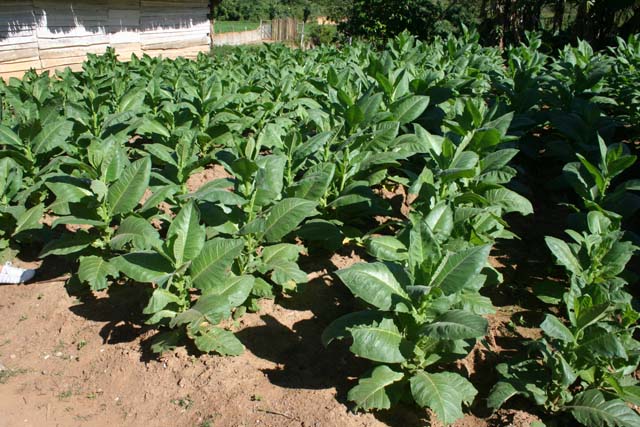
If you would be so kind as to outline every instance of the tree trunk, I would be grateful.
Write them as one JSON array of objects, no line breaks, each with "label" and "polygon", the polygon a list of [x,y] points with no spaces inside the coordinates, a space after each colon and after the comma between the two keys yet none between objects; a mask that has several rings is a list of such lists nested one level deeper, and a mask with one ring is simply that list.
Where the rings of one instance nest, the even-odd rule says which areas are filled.
[{"label": "tree trunk", "polygon": [[565,6],[565,0],[556,0],[554,11],[553,24],[553,33],[558,32],[562,30],[564,20]]},{"label": "tree trunk", "polygon": [[631,35],[640,32],[640,8],[635,10],[633,16],[619,28],[619,36],[625,39]]}]

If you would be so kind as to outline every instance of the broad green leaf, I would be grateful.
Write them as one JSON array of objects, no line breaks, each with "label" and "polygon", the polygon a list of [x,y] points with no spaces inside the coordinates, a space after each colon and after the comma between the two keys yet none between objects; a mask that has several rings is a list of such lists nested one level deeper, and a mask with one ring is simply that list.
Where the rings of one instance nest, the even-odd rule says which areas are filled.
[{"label": "broad green leaf", "polygon": [[441,236],[449,237],[454,225],[453,213],[451,207],[446,204],[439,204],[432,209],[425,218],[425,221],[433,233],[436,233]]},{"label": "broad green leaf", "polygon": [[312,201],[296,198],[286,198],[275,204],[271,209],[265,223],[265,228],[264,235],[268,242],[275,242],[280,240],[286,235],[292,231],[306,218],[314,215],[317,213],[315,209],[316,203]]},{"label": "broad green leaf", "polygon": [[144,118],[141,123],[138,127],[136,131],[139,135],[147,135],[156,134],[167,138],[171,137],[169,130],[162,124],[158,121],[153,119],[148,118]]},{"label": "broad green leaf", "polygon": [[163,353],[163,352],[175,349],[180,343],[184,336],[184,332],[180,330],[175,330],[171,331],[162,332],[154,336],[152,342],[151,349],[154,353],[159,354]]},{"label": "broad green leaf", "polygon": [[246,182],[250,181],[253,174],[259,170],[258,165],[253,161],[247,158],[241,157],[232,162],[230,166],[234,174],[235,175],[241,177],[242,181]]},{"label": "broad green leaf", "polygon": [[153,314],[159,312],[172,303],[176,304],[179,306],[183,304],[184,302],[180,297],[165,289],[161,288],[156,288],[153,293],[147,305],[142,312],[145,314]]},{"label": "broad green leaf", "polygon": [[379,409],[389,409],[391,405],[391,400],[388,392],[387,387],[403,379],[405,374],[394,371],[385,365],[382,365],[375,368],[369,377],[365,377],[360,379],[357,385],[348,392],[348,399],[356,403],[357,407],[364,410]]},{"label": "broad green leaf", "polygon": [[410,379],[411,391],[416,403],[421,406],[431,408],[438,417],[440,421],[446,424],[450,424],[463,417],[462,408],[462,403],[470,404],[475,397],[477,391],[470,382],[460,375],[456,373],[448,372],[430,374],[421,370]]},{"label": "broad green leaf", "polygon": [[374,310],[367,310],[357,312],[349,313],[333,321],[322,333],[322,342],[325,347],[329,345],[334,339],[343,339],[349,335],[348,329],[363,325],[370,325],[376,322],[381,322],[383,319],[384,313]]},{"label": "broad green leaf", "polygon": [[382,263],[358,263],[346,269],[337,271],[336,274],[341,280],[351,291],[355,295],[370,304],[382,310],[389,310],[398,303],[408,301],[408,296],[400,284],[386,265]]},{"label": "broad green leaf", "polygon": [[[183,197],[194,198],[198,200],[214,203],[218,203],[229,206],[242,206],[249,202],[241,196],[227,189],[231,185],[227,179],[220,180],[212,181],[203,185],[195,192]],[[220,188],[222,184],[224,187]]]},{"label": "broad green leaf", "polygon": [[296,261],[298,258],[300,253],[303,248],[298,245],[286,243],[281,243],[263,248],[262,255],[262,260],[265,264],[269,264],[272,261]]},{"label": "broad green leaf", "polygon": [[570,411],[573,416],[582,424],[588,427],[637,427],[640,423],[640,416],[629,407],[624,401],[617,399],[606,401],[604,395],[598,390],[587,390],[577,396],[571,404],[565,406],[565,410]]},{"label": "broad green leaf", "polygon": [[353,338],[353,343],[349,349],[357,356],[378,362],[389,363],[401,363],[405,361],[405,357],[401,354],[401,345],[403,342],[403,337],[392,319],[386,318],[381,321],[366,325],[359,325],[350,328],[350,332]]},{"label": "broad green leaf", "polygon": [[344,114],[344,117],[349,127],[354,128],[365,120],[365,115],[363,110],[357,105],[351,105]]},{"label": "broad green leaf", "polygon": [[282,155],[270,155],[266,156],[261,156],[256,162],[259,168],[256,175],[255,182],[255,192],[254,203],[258,206],[265,206],[280,198],[283,186],[284,170],[287,160],[286,156]]},{"label": "broad green leaf", "polygon": [[577,380],[577,375],[573,368],[560,352],[557,352],[552,356],[555,361],[555,365],[559,368],[560,378],[560,384],[564,387],[569,387]]},{"label": "broad green leaf", "polygon": [[564,241],[550,236],[544,237],[547,245],[555,257],[559,265],[563,266],[570,272],[578,276],[582,272],[582,268],[577,258],[575,257],[570,248]]},{"label": "broad green leaf", "polygon": [[[462,171],[473,170],[479,162],[479,157],[477,153],[470,151],[463,151],[457,154],[449,166],[449,169],[455,171],[457,170]],[[447,174],[443,174],[443,176],[447,176]]]},{"label": "broad green leaf", "polygon": [[594,304],[590,295],[585,295],[576,299],[574,307],[575,317],[575,326],[579,329],[583,329],[597,322],[603,318],[611,308],[610,303],[607,302],[602,304]]},{"label": "broad green leaf", "polygon": [[117,230],[116,234],[111,238],[110,243],[111,248],[116,251],[123,250],[126,244],[131,243],[134,248],[138,250],[148,250],[155,246],[159,246],[161,242],[159,235],[156,229],[145,219],[133,216],[129,216],[123,220]]},{"label": "broad green leaf", "polygon": [[130,212],[138,205],[145,191],[148,187],[151,169],[151,161],[149,157],[145,157],[134,162],[126,168],[118,179],[110,187],[107,196],[107,201],[111,209],[111,213],[115,215]]},{"label": "broad green leaf", "polygon": [[64,144],[71,135],[73,127],[73,122],[63,119],[54,122],[54,123],[46,125],[31,142],[32,150],[34,154],[41,154],[49,152],[51,150]]},{"label": "broad green leaf", "polygon": [[108,288],[107,279],[108,276],[115,278],[118,276],[118,269],[107,260],[97,256],[88,256],[86,257],[80,257],[78,272],[78,278],[83,282],[89,284],[92,290],[97,291]]},{"label": "broad green leaf", "polygon": [[433,322],[422,327],[422,333],[430,337],[442,340],[453,340],[477,338],[483,337],[487,333],[488,325],[487,320],[480,316],[463,310],[451,310],[437,317]]},{"label": "broad green leaf", "polygon": [[92,197],[93,193],[86,186],[83,180],[69,176],[60,176],[52,178],[44,184],[56,195],[56,202],[75,203],[81,202],[84,197]]},{"label": "broad green leaf", "polygon": [[459,294],[459,298],[463,309],[470,312],[480,315],[494,314],[496,310],[492,303],[490,298],[483,296],[478,293],[474,292],[464,292],[464,291]]},{"label": "broad green leaf", "polygon": [[178,167],[178,165],[172,154],[176,151],[174,149],[162,144],[145,144],[145,151],[161,160],[162,162],[173,165]]},{"label": "broad green leaf", "polygon": [[574,339],[573,333],[556,317],[548,313],[540,327],[547,335],[553,338],[561,340],[567,342],[572,342]]},{"label": "broad green leaf", "polygon": [[88,233],[82,230],[79,230],[75,233],[69,233],[63,234],[61,238],[56,240],[51,241],[45,245],[39,256],[41,258],[52,255],[70,255],[81,251],[89,246],[93,242],[97,240],[97,236]]},{"label": "broad green leaf", "polygon": [[487,265],[491,245],[486,245],[482,246],[477,246],[454,253],[450,253],[446,256],[438,267],[429,285],[433,287],[438,287],[447,295],[453,294],[464,288],[466,284],[482,270]]},{"label": "broad green leaf", "polygon": [[425,262],[429,261],[433,263],[441,257],[441,249],[439,244],[433,233],[427,223],[420,218],[414,221],[410,231],[409,238],[410,242],[409,249],[409,265],[413,270],[415,275],[420,276],[419,272],[423,270]]},{"label": "broad green leaf", "polygon": [[192,260],[200,254],[205,241],[205,227],[199,224],[200,216],[194,201],[190,201],[183,205],[171,224],[166,237],[170,250],[176,262],[176,266],[180,266],[185,262]]},{"label": "broad green leaf", "polygon": [[139,86],[129,90],[120,100],[118,104],[118,109],[120,112],[131,111],[136,111],[144,105],[146,86]]},{"label": "broad green leaf", "polygon": [[406,124],[412,122],[421,116],[429,104],[429,97],[417,95],[413,95],[395,102],[389,106],[390,110],[393,114],[395,119],[402,124]]},{"label": "broad green leaf", "polygon": [[161,281],[167,278],[173,271],[173,267],[167,259],[161,255],[155,252],[146,252],[133,252],[111,259],[110,262],[121,272],[128,277],[135,281],[143,283],[152,283]]},{"label": "broad green leaf", "polygon": [[565,287],[560,283],[550,280],[545,280],[535,284],[532,287],[533,292],[536,297],[547,304],[556,305],[560,303],[565,290]]},{"label": "broad green leaf", "polygon": [[505,402],[515,395],[519,394],[519,390],[514,387],[510,382],[506,381],[500,381],[495,384],[491,390],[487,399],[487,407],[493,411],[497,411]]},{"label": "broad green leaf", "polygon": [[622,394],[621,396],[625,401],[634,405],[640,405],[640,386],[636,385],[630,386],[622,387]]},{"label": "broad green leaf", "polygon": [[627,359],[628,355],[622,342],[617,336],[606,329],[596,325],[596,326],[588,328],[584,331],[584,335],[578,344],[579,346],[577,351],[584,352],[590,356],[595,354],[600,355],[606,358],[618,358]]},{"label": "broad green leaf", "polygon": [[414,127],[416,136],[422,143],[426,147],[429,152],[438,156],[442,154],[442,146],[444,141],[444,137],[438,135],[434,135],[425,130],[424,128],[419,125],[415,124]]},{"label": "broad green leaf", "polygon": [[480,166],[483,173],[491,171],[499,170],[508,165],[511,160],[520,152],[516,149],[502,149],[488,154],[481,158],[480,162]]},{"label": "broad green leaf", "polygon": [[214,352],[224,356],[236,356],[242,354],[244,347],[240,341],[235,336],[232,332],[220,328],[212,327],[200,332],[200,334],[196,336],[194,341],[197,348],[205,353]]},{"label": "broad green leaf", "polygon": [[605,179],[599,169],[591,163],[583,156],[579,153],[576,153],[576,156],[582,164],[587,170],[591,175],[595,182],[597,187],[601,194],[605,191]]},{"label": "broad green leaf", "polygon": [[44,212],[44,204],[39,204],[34,206],[18,217],[16,224],[16,227],[13,233],[14,236],[23,231],[43,228],[40,222]]},{"label": "broad green leaf", "polygon": [[387,261],[398,261],[408,259],[408,254],[407,249],[404,244],[394,237],[390,236],[376,236],[365,239],[365,246],[368,253],[380,260]]},{"label": "broad green leaf", "polygon": [[303,239],[333,252],[343,245],[344,235],[340,227],[334,223],[329,221],[318,219],[313,219],[315,220],[306,221],[297,232],[298,236]]},{"label": "broad green leaf", "polygon": [[598,234],[604,234],[610,229],[611,225],[611,220],[605,216],[602,212],[596,211],[590,211],[587,215],[587,220],[588,228],[591,233]]},{"label": "broad green leaf", "polygon": [[252,276],[245,275],[241,276],[229,276],[223,281],[218,282],[215,286],[209,289],[200,297],[192,308],[193,309],[207,315],[218,306],[222,303],[229,308],[237,307],[244,303],[253,289],[255,278]]},{"label": "broad green leaf", "polygon": [[0,125],[0,145],[8,145],[13,146],[17,148],[22,148],[23,144],[19,136],[9,128],[3,125]]},{"label": "broad green leaf", "polygon": [[155,208],[161,203],[174,195],[178,190],[177,186],[166,185],[168,186],[161,187],[155,190],[151,196],[144,202],[143,206],[140,207],[139,212],[145,212],[151,209]]},{"label": "broad green leaf", "polygon": [[283,260],[273,260],[268,264],[268,268],[273,270],[271,278],[274,282],[287,290],[291,290],[295,289],[296,285],[302,283],[306,283],[308,279],[307,274],[299,268],[296,262]]},{"label": "broad green leaf", "polygon": [[239,239],[235,240],[218,238],[214,239],[207,241],[201,251],[200,255],[193,259],[190,269],[190,273],[195,287],[204,291],[215,288],[219,286],[219,282],[224,281],[229,271],[234,260],[241,253],[245,243]]},{"label": "broad green leaf", "polygon": [[503,208],[505,213],[517,212],[523,215],[528,215],[533,213],[533,208],[529,200],[515,192],[506,188],[501,188],[497,189],[492,189],[485,192],[484,197],[493,205],[497,205]]},{"label": "broad green leaf", "polygon": [[299,146],[295,149],[292,156],[295,161],[301,162],[320,151],[334,136],[333,132],[322,132],[315,135]]},{"label": "broad green leaf", "polygon": [[298,181],[288,188],[288,194],[291,196],[316,201],[320,200],[325,194],[329,188],[335,173],[335,165],[326,163],[312,166],[305,174],[302,179]]}]

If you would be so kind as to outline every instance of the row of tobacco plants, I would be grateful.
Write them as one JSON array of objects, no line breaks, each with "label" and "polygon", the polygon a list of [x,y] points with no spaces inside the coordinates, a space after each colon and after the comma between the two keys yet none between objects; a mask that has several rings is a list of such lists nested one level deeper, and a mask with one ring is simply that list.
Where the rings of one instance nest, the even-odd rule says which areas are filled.
[{"label": "row of tobacco plants", "polygon": [[[455,369],[455,361],[466,357],[488,332],[487,316],[495,311],[486,289],[500,285],[503,276],[487,262],[495,240],[516,238],[505,220],[509,214],[532,215],[525,178],[528,160],[567,163],[557,182],[573,185],[579,197],[572,244],[548,237],[549,248],[571,275],[561,296],[544,298],[553,307],[541,327],[546,337],[530,345],[534,356],[525,362],[497,366],[502,378],[487,401],[494,410],[517,393],[529,397],[555,421],[566,413],[588,426],[628,426],[640,424],[640,418],[628,405],[637,403],[635,372],[640,352],[633,337],[638,314],[632,307],[623,271],[635,248],[622,229],[635,211],[637,181],[619,182],[635,161],[625,144],[607,144],[640,116],[639,43],[635,37],[606,53],[594,53],[587,44],[567,48],[554,57],[546,56],[534,34],[527,44],[503,52],[480,46],[474,33],[425,45],[406,34],[390,41],[382,52],[358,43],[345,48],[325,47],[304,52],[273,45],[217,57],[170,60],[145,57],[119,63],[114,52],[88,58],[82,72],[62,71],[54,77],[30,73],[0,86],[0,250],[40,249],[40,257],[66,257],[72,262],[74,279],[97,292],[128,283],[147,284],[148,300],[143,302],[147,323],[159,328],[152,347],[158,353],[191,340],[200,351],[232,356],[244,351],[226,321],[259,309],[259,300],[294,292],[308,280],[298,263],[301,253],[324,257],[347,245],[363,246],[371,258],[335,274],[360,301],[362,309],[335,320],[322,334],[324,344],[345,338],[356,356],[371,360],[372,367],[349,392],[348,397],[362,410],[386,409],[403,400],[427,407],[444,423],[453,423],[477,397],[476,387]],[[217,177],[196,188],[189,179],[211,169]],[[384,195],[403,195],[401,207]]]}]

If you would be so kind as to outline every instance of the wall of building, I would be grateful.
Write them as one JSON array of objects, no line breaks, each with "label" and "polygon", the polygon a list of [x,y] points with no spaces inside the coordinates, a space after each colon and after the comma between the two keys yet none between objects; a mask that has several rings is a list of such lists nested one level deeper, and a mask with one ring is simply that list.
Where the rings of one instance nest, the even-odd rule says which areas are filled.
[{"label": "wall of building", "polygon": [[174,58],[179,56],[194,57],[200,52],[210,50],[210,28],[208,0],[0,0],[0,77],[20,76],[31,68],[41,71],[69,67],[79,70],[88,53],[103,53],[108,46],[113,46],[122,59],[128,59],[132,53]]}]

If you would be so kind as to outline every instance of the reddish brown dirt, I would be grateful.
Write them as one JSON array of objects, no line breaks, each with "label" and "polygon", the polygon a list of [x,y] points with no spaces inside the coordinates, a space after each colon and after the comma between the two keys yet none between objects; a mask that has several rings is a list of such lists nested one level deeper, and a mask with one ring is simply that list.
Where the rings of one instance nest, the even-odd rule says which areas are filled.
[{"label": "reddish brown dirt", "polygon": [[[180,348],[157,359],[148,350],[148,341],[155,331],[133,321],[135,307],[115,294],[110,297],[103,293],[93,298],[70,296],[61,280],[47,280],[26,285],[0,285],[0,364],[5,365],[0,377],[0,427],[29,426],[288,426],[428,426],[428,414],[410,407],[379,415],[351,413],[345,400],[346,392],[357,376],[367,370],[367,364],[353,358],[345,347],[335,346],[325,349],[319,344],[319,336],[325,325],[346,310],[337,303],[348,295],[347,290],[331,283],[330,272],[362,260],[355,252],[346,251],[335,255],[324,265],[315,259],[303,261],[313,280],[296,295],[275,302],[263,301],[261,312],[245,315],[234,329],[247,348],[239,358],[196,354],[190,349]],[[524,427],[530,424],[517,422],[515,416],[498,414],[487,421],[470,414],[454,425],[458,427],[478,427],[508,425]],[[46,279],[52,276],[45,267],[38,273]],[[316,312],[319,300],[327,301],[321,312]]]},{"label": "reddish brown dirt", "polygon": [[[123,425],[168,426],[173,425],[250,426],[368,426],[385,425],[371,415],[353,414],[336,399],[336,388],[323,379],[317,365],[324,362],[308,357],[309,366],[291,366],[290,353],[309,352],[308,345],[297,348],[302,340],[317,340],[318,336],[302,337],[296,332],[313,322],[314,314],[309,310],[286,309],[269,301],[262,302],[262,313],[246,315],[238,326],[238,334],[249,348],[241,357],[195,356],[181,348],[158,359],[149,358],[144,340],[153,335],[153,331],[125,321],[119,321],[109,310],[118,311],[103,294],[92,302],[83,302],[67,293],[61,281],[0,286],[0,316],[3,320],[0,330],[0,362],[5,366],[0,387],[0,426],[115,426]],[[308,286],[325,286],[321,280]],[[308,381],[304,377],[319,374]],[[307,381],[312,387],[303,387]],[[292,387],[297,381],[300,387]]]},{"label": "reddish brown dirt", "polygon": [[194,192],[198,189],[204,184],[211,181],[216,179],[227,178],[232,177],[224,168],[223,166],[215,164],[216,165],[210,165],[206,168],[201,171],[197,173],[192,174],[189,178],[187,182],[187,186],[190,192]]}]

